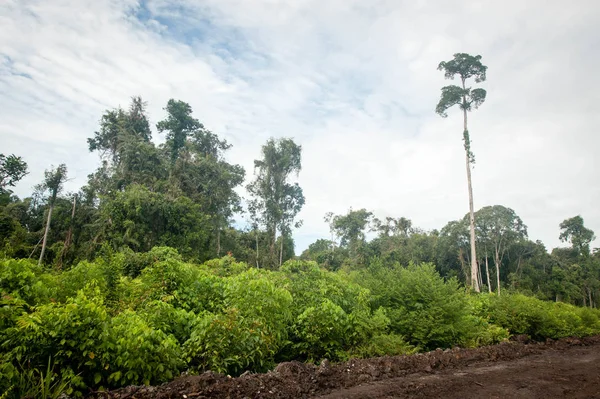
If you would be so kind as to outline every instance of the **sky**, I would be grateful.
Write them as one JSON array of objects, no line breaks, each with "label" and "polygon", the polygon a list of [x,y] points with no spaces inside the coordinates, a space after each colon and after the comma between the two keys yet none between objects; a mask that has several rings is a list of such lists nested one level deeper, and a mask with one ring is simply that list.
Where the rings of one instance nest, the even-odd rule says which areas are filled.
[{"label": "sky", "polygon": [[[600,2],[593,0],[562,1],[554,0],[503,1],[421,0],[0,0],[0,153],[22,155],[31,170],[15,189],[17,195],[28,196],[50,166],[66,162],[71,177],[66,190],[78,190],[99,164],[98,155],[88,152],[86,138],[91,137],[104,110],[128,106],[131,96],[140,95],[147,103],[152,125],[164,118],[164,106],[171,97],[190,103],[198,120],[233,145],[226,158],[245,167],[248,179],[253,178],[252,163],[269,137],[291,137],[302,146],[302,170],[297,178],[307,200],[299,216],[305,224],[294,232],[297,253],[319,238],[329,237],[329,229],[323,218],[326,212],[345,213],[351,208],[371,210],[378,218],[407,216],[421,229],[440,229],[449,221],[459,219],[469,211],[462,133],[462,116],[457,108],[445,119],[434,113],[441,87],[450,83],[436,67],[459,51],[482,55],[489,79],[480,85],[488,91],[487,101],[468,117],[476,163],[472,172],[475,208],[498,204],[513,208],[528,227],[530,239],[543,241],[549,249],[559,245],[559,223],[578,214],[600,235],[599,133],[600,71]],[[165,140],[155,129],[154,141]]]}]

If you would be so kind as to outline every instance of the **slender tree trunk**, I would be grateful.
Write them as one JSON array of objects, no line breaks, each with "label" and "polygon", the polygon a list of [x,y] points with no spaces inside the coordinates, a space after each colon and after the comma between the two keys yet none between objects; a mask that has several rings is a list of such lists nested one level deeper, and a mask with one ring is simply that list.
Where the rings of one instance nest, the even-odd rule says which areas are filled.
[{"label": "slender tree trunk", "polygon": [[499,297],[500,295],[501,288],[500,285],[500,266],[499,264],[500,262],[498,250],[496,247],[495,254],[495,264],[496,268],[497,286],[497,293]]},{"label": "slender tree trunk", "polygon": [[487,253],[485,259],[486,266],[486,270],[488,289],[489,293],[492,293],[492,291],[490,277],[489,269],[488,258]]},{"label": "slender tree trunk", "polygon": [[221,235],[221,231],[219,227],[217,227],[217,257],[220,257],[221,245],[220,241]]},{"label": "slender tree trunk", "polygon": [[59,270],[62,268],[63,260],[65,255],[69,249],[72,241],[72,235],[76,205],[77,195],[74,195],[72,209],[71,219],[69,229],[66,236],[64,245],[59,258],[58,264],[57,266]]},{"label": "slender tree trunk", "polygon": [[256,264],[257,268],[261,268],[259,266],[259,237],[258,230],[255,230],[256,242]]},{"label": "slender tree trunk", "polygon": [[592,293],[591,289],[588,288],[588,293],[589,301],[588,301],[590,309],[591,308],[593,308]]},{"label": "slender tree trunk", "polygon": [[283,251],[283,244],[284,236],[283,233],[280,237],[281,241],[280,246],[279,263],[279,267],[283,266],[282,265]]},{"label": "slender tree trunk", "polygon": [[270,246],[270,257],[269,262],[273,261],[274,262],[275,262],[276,256],[275,252],[275,248],[277,237],[277,230],[275,226],[273,229],[273,240]]},{"label": "slender tree trunk", "polygon": [[47,222],[46,223],[44,235],[42,243],[42,247],[40,257],[37,265],[41,265],[42,263],[45,252],[47,242],[47,238],[49,231],[51,220],[52,213],[53,209],[53,204],[52,202],[49,206]]},{"label": "slender tree trunk", "polygon": [[478,280],[480,287],[481,288],[483,284],[482,272],[482,268],[480,264],[478,264]]},{"label": "slender tree trunk", "polygon": [[459,250],[459,255],[458,257],[461,264],[461,269],[463,272],[465,276],[465,282],[467,282],[468,284],[469,276],[469,270],[468,272],[466,265],[465,267],[465,262],[463,250],[461,247]]},{"label": "slender tree trunk", "polygon": [[[477,270],[478,270],[476,253],[475,230],[475,221],[474,210],[473,195],[471,175],[471,166],[469,150],[466,142],[465,144],[467,176],[468,184],[469,200],[470,222],[470,234],[471,256],[471,284],[476,292],[480,292]],[[468,140],[467,119],[467,110],[463,109],[464,121],[464,130],[465,140]]]},{"label": "slender tree trunk", "polygon": [[[518,275],[518,276],[519,281],[522,277],[521,264],[521,255],[519,255],[519,257],[515,274]],[[513,279],[512,284],[511,284],[514,289],[515,286],[515,280],[517,279]]]}]

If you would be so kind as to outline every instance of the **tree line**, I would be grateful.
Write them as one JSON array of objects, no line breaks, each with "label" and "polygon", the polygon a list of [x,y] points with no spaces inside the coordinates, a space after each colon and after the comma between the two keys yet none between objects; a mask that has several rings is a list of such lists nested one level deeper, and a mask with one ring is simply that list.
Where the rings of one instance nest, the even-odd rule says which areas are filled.
[{"label": "tree line", "polygon": [[[65,192],[63,187],[68,178],[68,168],[64,164],[48,169],[30,196],[20,199],[10,191],[27,173],[27,164],[21,156],[0,154],[0,249],[5,257],[38,259],[38,263],[59,269],[68,268],[83,260],[92,260],[109,251],[132,253],[146,252],[157,246],[168,246],[175,249],[187,260],[200,263],[229,254],[257,268],[275,269],[295,257],[292,231],[301,225],[298,215],[305,202],[302,189],[294,179],[302,169],[302,148],[290,138],[270,139],[262,146],[260,156],[255,160],[253,177],[246,187],[249,196],[245,210],[238,192],[247,177],[244,168],[227,160],[225,156],[232,145],[210,130],[194,116],[190,104],[171,98],[164,109],[165,115],[155,126],[158,133],[164,136],[165,142],[159,145],[154,144],[145,102],[139,97],[133,97],[128,108],[107,109],[100,118],[98,130],[87,139],[89,151],[98,154],[100,162],[95,172],[89,175],[87,183],[76,192]],[[488,95],[484,89],[468,87],[469,79],[479,83],[486,81],[487,67],[481,63],[481,57],[457,52],[452,60],[441,62],[438,67],[447,79],[459,78],[460,85],[443,86],[435,111],[444,118],[453,106],[459,106],[463,115],[463,134],[470,212],[462,219],[450,222],[439,230],[425,231],[414,226],[407,217],[378,219],[367,209],[351,210],[345,215],[326,214],[324,219],[330,226],[331,238],[316,240],[300,257],[316,261],[330,270],[367,268],[374,262],[403,264],[433,262],[443,277],[454,276],[474,289],[500,293],[505,289],[519,290],[545,298],[596,307],[599,293],[599,253],[589,248],[595,233],[585,227],[582,216],[571,217],[560,224],[560,239],[571,244],[571,248],[556,248],[549,253],[541,242],[529,240],[526,225],[512,209],[501,205],[488,206],[476,211],[473,202],[471,171],[475,158],[467,125],[468,113],[482,105]],[[232,218],[244,211],[250,220],[249,228],[236,228]],[[369,231],[377,237],[368,241]]]},{"label": "tree line", "polygon": [[134,97],[128,109],[117,108],[105,111],[100,120],[99,129],[87,140],[89,150],[99,154],[100,164],[96,171],[88,176],[88,182],[76,192],[65,193],[63,187],[68,178],[68,167],[63,164],[46,170],[43,180],[29,197],[20,200],[10,189],[27,173],[27,163],[17,155],[1,156],[0,216],[0,243],[5,256],[17,258],[37,257],[40,264],[53,264],[59,269],[82,260],[92,260],[104,249],[144,252],[156,246],[169,246],[175,248],[191,261],[203,262],[230,252],[259,267],[275,268],[293,256],[292,229],[300,223],[296,217],[304,202],[302,188],[290,179],[301,170],[301,147],[290,138],[269,139],[262,148],[261,158],[255,161],[256,176],[249,184],[249,213],[253,229],[245,231],[232,227],[232,215],[242,211],[241,199],[236,190],[244,183],[245,171],[242,166],[228,162],[224,155],[231,145],[206,128],[193,114],[189,103],[170,99],[165,107],[166,117],[156,124],[157,131],[166,137],[164,144],[154,145],[145,102],[139,97]]},{"label": "tree line", "polygon": [[[543,299],[568,302],[596,308],[600,290],[600,249],[591,250],[590,245],[595,232],[585,227],[582,216],[569,217],[560,224],[559,238],[571,247],[555,248],[549,252],[541,241],[530,240],[523,220],[510,208],[500,205],[484,207],[474,213],[476,243],[477,289],[500,294],[504,290],[523,292]],[[379,219],[366,209],[350,209],[346,214],[338,215],[329,212],[325,217],[331,232],[330,239],[320,239],[310,245],[301,255],[302,259],[315,261],[330,270],[354,270],[369,269],[373,264],[394,265],[420,264],[424,262],[435,264],[439,273],[446,278],[455,277],[468,286],[471,282],[470,213],[466,214],[462,219],[451,221],[441,228],[428,231],[414,226],[411,220],[404,217]],[[368,235],[375,236],[368,241]]]}]

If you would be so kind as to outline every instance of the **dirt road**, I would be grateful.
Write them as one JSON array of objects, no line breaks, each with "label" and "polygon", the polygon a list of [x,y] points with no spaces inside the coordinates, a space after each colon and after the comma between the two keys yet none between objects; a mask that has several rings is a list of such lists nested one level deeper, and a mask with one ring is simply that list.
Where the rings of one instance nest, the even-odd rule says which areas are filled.
[{"label": "dirt road", "polygon": [[129,387],[91,397],[100,398],[129,399],[214,398],[404,398],[541,398],[546,399],[563,398],[600,399],[600,336],[581,339],[566,339],[541,343],[511,342],[475,349],[464,349],[440,350],[418,355],[354,360],[333,365],[325,362],[318,366],[297,362],[281,363],[273,371],[263,374],[249,374],[234,378],[208,372],[197,376],[181,377],[167,384],[156,387]]},{"label": "dirt road", "polygon": [[450,399],[481,398],[542,398],[546,399],[563,398],[600,398],[600,345],[583,347],[571,347],[561,350],[549,350],[537,355],[531,355],[517,360],[499,361],[492,364],[487,361],[473,363],[459,369],[428,373],[418,373],[404,377],[389,379],[337,391],[319,397],[324,399],[345,398],[351,399],[366,398],[446,398]]}]

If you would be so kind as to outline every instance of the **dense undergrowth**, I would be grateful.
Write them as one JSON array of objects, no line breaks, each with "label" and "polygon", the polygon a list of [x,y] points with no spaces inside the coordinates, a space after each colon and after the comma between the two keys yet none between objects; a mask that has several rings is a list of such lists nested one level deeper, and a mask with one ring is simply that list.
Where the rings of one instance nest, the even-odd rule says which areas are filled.
[{"label": "dense undergrowth", "polygon": [[326,271],[313,262],[289,260],[277,272],[252,268],[228,256],[199,265],[185,263],[174,249],[158,247],[146,253],[119,253],[106,255],[93,262],[82,262],[70,269],[60,272],[44,269],[29,260],[0,259],[0,398],[55,397],[63,390],[77,397],[89,391],[135,384],[156,384],[170,380],[184,371],[195,372],[210,370],[236,375],[246,370],[265,371],[278,362],[293,359],[312,361],[404,354],[425,350],[455,346],[472,347],[496,343],[514,334],[526,334],[536,339],[600,334],[600,310],[544,301],[518,294],[489,295],[468,293],[455,279],[443,279],[431,264],[391,266],[375,262],[365,269],[349,273]]}]

